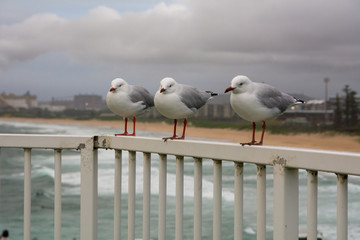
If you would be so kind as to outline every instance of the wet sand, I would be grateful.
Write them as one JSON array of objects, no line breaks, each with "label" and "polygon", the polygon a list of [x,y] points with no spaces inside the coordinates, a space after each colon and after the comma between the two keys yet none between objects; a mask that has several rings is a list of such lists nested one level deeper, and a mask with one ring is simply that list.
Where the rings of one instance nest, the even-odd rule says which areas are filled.
[{"label": "wet sand", "polygon": [[[360,152],[360,137],[341,134],[329,134],[325,133],[307,134],[290,134],[286,135],[278,134],[272,134],[266,131],[264,139],[264,145],[281,146],[317,149],[342,151],[355,152]],[[186,132],[186,137],[201,138],[233,142],[247,142],[251,140],[251,131],[243,130],[212,128],[203,128],[191,126],[191,120],[189,120]],[[108,126],[118,128],[120,133],[123,129],[124,123],[121,119],[117,121],[89,120],[59,119],[26,118],[6,117],[0,117],[0,120],[13,121],[19,121],[43,123],[66,124],[71,124],[95,126]],[[136,125],[136,130],[151,131],[164,133],[164,137],[172,136],[173,125],[167,122],[142,122],[138,121]],[[182,123],[178,128],[178,133],[181,133],[182,129]],[[257,140],[260,136],[261,132],[257,130]],[[132,122],[129,122],[130,131],[132,131]]]}]

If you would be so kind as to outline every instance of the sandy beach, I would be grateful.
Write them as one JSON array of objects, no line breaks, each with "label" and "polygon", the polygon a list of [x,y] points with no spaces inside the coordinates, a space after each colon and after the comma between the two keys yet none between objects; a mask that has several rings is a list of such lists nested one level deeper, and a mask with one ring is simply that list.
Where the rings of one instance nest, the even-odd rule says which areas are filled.
[{"label": "sandy beach", "polygon": [[[356,152],[360,152],[360,137],[340,134],[290,134],[288,135],[272,134],[266,131],[264,139],[264,145],[282,146],[329,150]],[[187,137],[201,138],[233,142],[246,142],[251,140],[251,131],[238,130],[230,129],[206,128],[192,127],[190,119],[186,132]],[[44,123],[65,124],[85,125],[94,126],[108,126],[118,128],[120,133],[122,131],[124,124],[122,120],[115,121],[91,120],[58,119],[27,118],[5,117],[0,117],[0,120],[11,121],[20,121]],[[136,126],[137,130],[163,132],[164,136],[171,136],[173,129],[173,125],[168,122],[142,122],[138,121]],[[261,136],[260,128],[257,134],[257,139]],[[178,132],[182,132],[182,124],[178,128]],[[132,122],[128,125],[132,128]]]}]

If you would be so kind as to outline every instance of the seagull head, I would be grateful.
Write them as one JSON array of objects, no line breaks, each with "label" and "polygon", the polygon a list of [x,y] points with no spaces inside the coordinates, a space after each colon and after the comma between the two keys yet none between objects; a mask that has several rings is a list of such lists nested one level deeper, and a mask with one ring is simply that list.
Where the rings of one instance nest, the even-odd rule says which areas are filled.
[{"label": "seagull head", "polygon": [[176,86],[177,82],[172,78],[167,77],[163,79],[162,79],[160,83],[160,85],[159,92],[162,93],[170,93],[175,91],[176,90]]},{"label": "seagull head", "polygon": [[247,91],[248,90],[251,83],[251,80],[247,77],[243,75],[239,75],[235,77],[234,77],[231,82],[231,86],[226,89],[225,92],[225,93],[231,91],[236,94],[237,93],[242,93]]},{"label": "seagull head", "polygon": [[111,87],[109,91],[112,92],[116,91],[117,89],[121,89],[121,87],[123,87],[127,85],[128,85],[126,81],[124,79],[120,78],[114,78],[116,79],[112,80],[111,85]]}]

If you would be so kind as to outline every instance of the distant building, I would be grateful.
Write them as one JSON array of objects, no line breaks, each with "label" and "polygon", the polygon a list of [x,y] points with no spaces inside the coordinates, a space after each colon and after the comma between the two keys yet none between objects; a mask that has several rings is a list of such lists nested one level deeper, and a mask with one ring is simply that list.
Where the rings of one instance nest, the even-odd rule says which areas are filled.
[{"label": "distant building", "polygon": [[74,102],[73,100],[59,99],[52,98],[51,102],[51,106],[59,109],[62,108],[64,109],[62,110],[69,109],[73,109],[74,107]]},{"label": "distant building", "polygon": [[195,116],[196,118],[217,119],[229,119],[237,116],[235,112],[232,109],[230,103],[230,95],[228,94],[226,95],[221,95],[215,96],[207,102],[207,104],[199,110],[199,111]]},{"label": "distant building", "polygon": [[40,108],[45,110],[45,109],[52,112],[59,112],[63,111],[67,109],[72,109],[74,108],[74,104],[73,100],[67,100],[61,99],[61,100],[53,98],[52,99],[50,102],[44,102],[40,103]]},{"label": "distant building", "polygon": [[12,93],[9,94],[3,93],[0,96],[0,108],[5,109],[3,108],[8,108],[17,110],[22,108],[24,109],[37,108],[39,105],[36,95],[31,95],[29,91],[22,95],[16,95]]},{"label": "distant building", "polygon": [[306,110],[314,110],[312,111],[317,110],[325,110],[325,100],[320,100],[312,99],[314,100],[310,100],[305,103],[303,109]]},{"label": "distant building", "polygon": [[63,111],[67,109],[88,110],[101,110],[106,108],[106,106],[105,102],[100,95],[77,95],[70,99],[58,99],[52,98],[51,102],[43,103],[41,104],[41,108],[56,112],[59,111]]},{"label": "distant building", "polygon": [[[336,97],[333,97],[328,100],[328,108],[334,110],[336,109]],[[346,106],[346,101],[345,96],[339,96],[340,106],[341,110],[344,111],[345,111]],[[360,97],[355,97],[355,101],[357,106],[358,112],[358,118],[360,121]]]},{"label": "distant building", "polygon": [[[328,104],[329,108],[334,109],[336,108],[336,97],[333,97],[328,100]],[[339,96],[340,103],[340,107],[343,109],[345,109],[345,97],[343,96]],[[360,97],[355,97],[355,101],[358,107],[359,109],[360,107]]]},{"label": "distant building", "polygon": [[105,108],[106,108],[105,102],[103,100],[101,95],[77,95],[75,96],[74,97],[74,107],[75,109],[84,110],[101,110]]}]

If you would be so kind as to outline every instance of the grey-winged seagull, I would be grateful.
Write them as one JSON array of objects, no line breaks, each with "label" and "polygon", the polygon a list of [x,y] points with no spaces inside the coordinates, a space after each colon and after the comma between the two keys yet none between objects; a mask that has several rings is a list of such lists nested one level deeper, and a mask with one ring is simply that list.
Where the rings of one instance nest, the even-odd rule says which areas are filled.
[{"label": "grey-winged seagull", "polygon": [[[213,96],[218,94],[208,91],[200,91],[195,88],[191,86],[178,83],[172,78],[167,77],[161,80],[159,89],[156,93],[154,99],[155,107],[160,113],[166,117],[174,120],[174,129],[173,136],[163,138],[164,142],[170,139],[184,139],[187,121],[187,118],[195,114],[199,108],[205,105],[208,100]],[[182,136],[180,137],[176,136],[176,131],[177,119],[182,119],[183,118],[184,120]]]},{"label": "grey-winged seagull", "polygon": [[[106,102],[109,109],[114,113],[120,116],[124,117],[125,123],[124,133],[120,134],[115,134],[115,136],[122,135],[126,135],[135,136],[135,130],[136,116],[143,114],[147,110],[153,106],[154,106],[153,96],[145,88],[138,86],[130,85],[124,80],[120,78],[115,78],[111,83],[111,87],[106,97]],[[129,134],[127,130],[127,122],[129,117],[133,117],[133,133]]]},{"label": "grey-winged seagull", "polygon": [[[304,101],[295,98],[287,94],[282,92],[271,86],[263,83],[252,82],[247,76],[239,75],[232,79],[231,86],[226,89],[224,93],[231,91],[230,103],[234,111],[242,118],[253,123],[252,141],[248,143],[242,143],[242,145],[262,145],[266,126],[265,120],[275,118],[285,112],[289,108],[294,105],[304,103]],[[262,133],[260,142],[255,142],[255,135],[256,123],[261,121],[263,122],[262,129]]]}]

